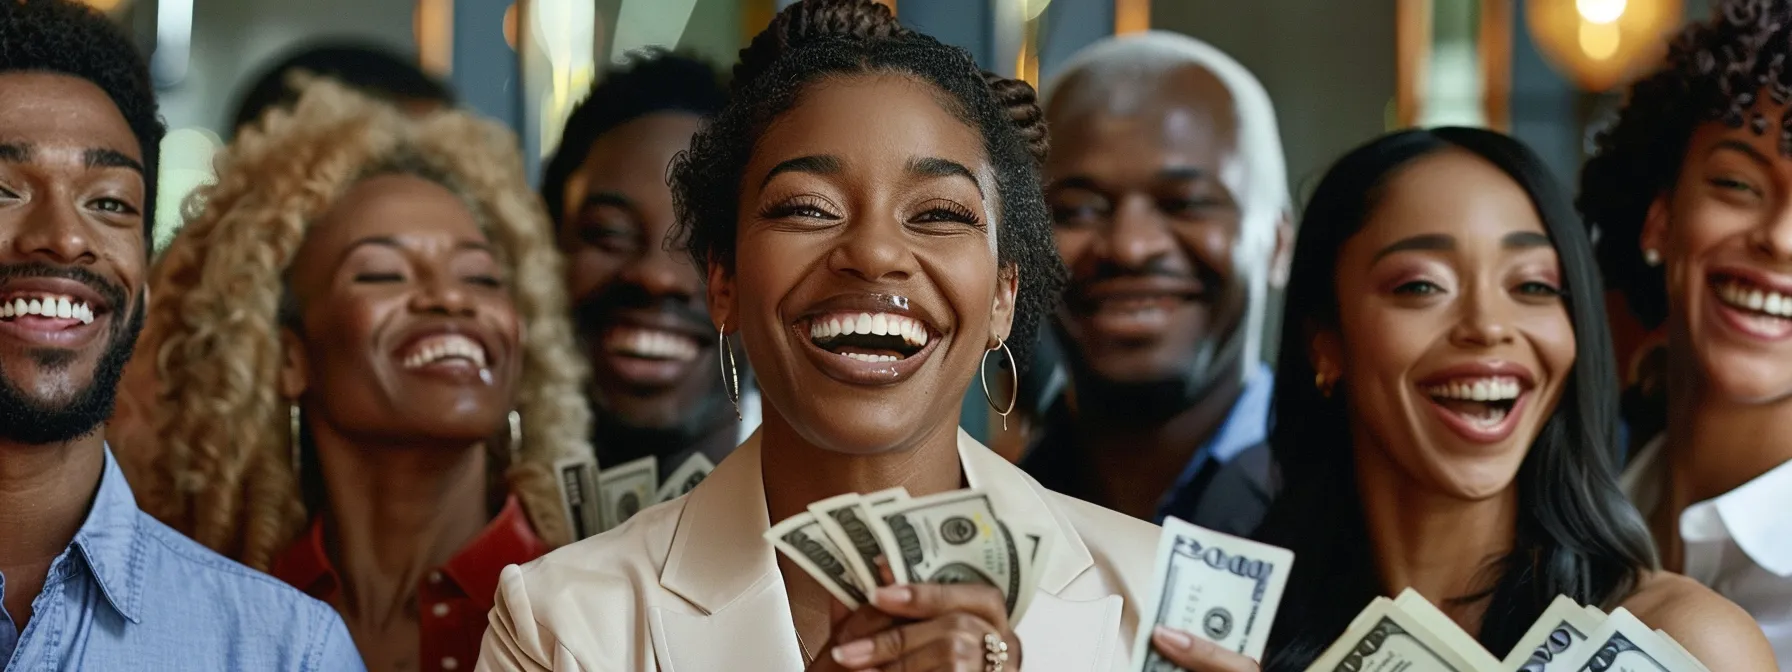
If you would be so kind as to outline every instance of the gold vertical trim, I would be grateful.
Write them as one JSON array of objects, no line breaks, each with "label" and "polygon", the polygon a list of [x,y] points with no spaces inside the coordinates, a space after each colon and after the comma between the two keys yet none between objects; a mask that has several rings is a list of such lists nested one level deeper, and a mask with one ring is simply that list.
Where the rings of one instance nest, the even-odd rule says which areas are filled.
[{"label": "gold vertical trim", "polygon": [[454,37],[453,18],[454,9],[452,0],[419,0],[414,4],[413,17],[413,32],[418,48],[419,68],[439,77],[448,77],[452,74]]},{"label": "gold vertical trim", "polygon": [[1395,127],[1408,128],[1415,125],[1420,117],[1426,87],[1425,82],[1431,50],[1432,30],[1432,0],[1396,0],[1396,62],[1397,83],[1395,105]]},{"label": "gold vertical trim", "polygon": [[1514,18],[1512,0],[1480,0],[1479,58],[1481,67],[1483,111],[1487,126],[1492,129],[1504,132],[1510,129],[1510,95],[1512,75],[1512,47]]},{"label": "gold vertical trim", "polygon": [[1151,0],[1114,0],[1115,35],[1147,31],[1151,28],[1150,15],[1150,8]]}]

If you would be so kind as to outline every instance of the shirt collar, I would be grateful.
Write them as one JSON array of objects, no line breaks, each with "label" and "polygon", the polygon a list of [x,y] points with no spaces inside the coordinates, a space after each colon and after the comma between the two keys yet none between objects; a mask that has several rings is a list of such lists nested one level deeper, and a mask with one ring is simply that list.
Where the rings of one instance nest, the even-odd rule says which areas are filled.
[{"label": "shirt collar", "polygon": [[[502,509],[479,534],[438,570],[483,609],[490,610],[495,595],[501,570],[507,565],[525,563],[545,553],[548,549],[529,524],[519,499],[512,493]],[[341,587],[341,580],[327,554],[321,514],[314,518],[305,533],[275,561],[272,571],[274,576],[321,600],[332,601]]]},{"label": "shirt collar", "polygon": [[131,490],[109,447],[104,447],[104,465],[99,486],[87,517],[71,542],[71,548],[79,549],[79,553],[109,605],[132,623],[139,623],[143,580],[144,539],[138,528],[140,513]]},{"label": "shirt collar", "polygon": [[1246,449],[1267,441],[1267,419],[1273,397],[1274,375],[1266,364],[1259,363],[1246,381],[1245,386],[1224,421],[1205,448],[1206,452],[1221,463],[1228,462]]},{"label": "shirt collar", "polygon": [[1792,578],[1792,494],[1792,461],[1789,461],[1718,497],[1689,507],[1681,519],[1681,535],[1688,543],[1718,541],[1726,537],[1734,541],[1755,564],[1781,577]]}]

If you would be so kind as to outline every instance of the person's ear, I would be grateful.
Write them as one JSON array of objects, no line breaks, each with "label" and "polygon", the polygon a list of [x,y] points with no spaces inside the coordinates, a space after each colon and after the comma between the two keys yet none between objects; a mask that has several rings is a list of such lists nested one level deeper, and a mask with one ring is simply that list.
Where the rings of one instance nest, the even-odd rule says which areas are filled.
[{"label": "person's ear", "polygon": [[713,324],[721,331],[727,332],[731,328],[738,332],[739,324],[733,321],[737,311],[734,277],[721,263],[711,260],[708,264],[707,273],[708,277],[706,286],[707,302]]},{"label": "person's ear", "polygon": [[1340,333],[1334,328],[1310,324],[1305,327],[1309,337],[1309,360],[1316,374],[1315,384],[1325,396],[1330,396],[1333,386],[1340,382],[1345,374],[1343,348]]},{"label": "person's ear", "polygon": [[1284,211],[1279,217],[1276,225],[1274,246],[1270,262],[1268,279],[1270,288],[1279,290],[1285,287],[1290,271],[1292,257],[1296,236],[1296,232],[1288,212]]},{"label": "person's ear", "polygon": [[309,363],[302,340],[299,335],[289,328],[282,328],[280,332],[282,359],[277,381],[278,391],[282,398],[290,403],[295,403],[306,390],[308,386]]},{"label": "person's ear", "polygon": [[1662,262],[1666,243],[1669,209],[1668,196],[1665,191],[1652,201],[1647,211],[1639,240],[1639,253],[1649,265],[1653,266]]},{"label": "person's ear", "polygon": [[1019,283],[1019,268],[1014,265],[1004,265],[998,273],[998,285],[996,295],[992,305],[991,338],[985,348],[995,348],[999,342],[1005,342],[1012,333],[1017,304]]}]

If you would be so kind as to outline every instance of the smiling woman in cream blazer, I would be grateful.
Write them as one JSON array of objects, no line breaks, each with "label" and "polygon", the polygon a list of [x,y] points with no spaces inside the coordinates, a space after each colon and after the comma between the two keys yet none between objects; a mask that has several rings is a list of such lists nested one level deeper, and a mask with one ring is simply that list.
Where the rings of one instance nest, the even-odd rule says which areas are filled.
[{"label": "smiling woman in cream blazer", "polygon": [[[803,669],[803,660],[773,547],[760,536],[769,528],[757,435],[734,452],[688,496],[645,510],[614,531],[561,549],[529,565],[504,569],[480,670],[783,671]],[[1158,527],[1046,490],[1008,462],[961,431],[957,451],[969,484],[990,494],[1000,517],[1057,531],[1032,605],[1016,629],[1022,640],[1027,672],[1105,672],[1124,669],[1149,586]]]},{"label": "smiling woman in cream blazer", "polygon": [[[1062,273],[1038,180],[1045,136],[1032,88],[1024,83],[985,77],[967,53],[904,28],[874,0],[806,0],[788,8],[743,52],[730,101],[671,167],[682,240],[696,263],[708,269],[707,298],[712,320],[722,334],[736,333],[754,368],[765,401],[761,429],[686,497],[645,510],[618,528],[503,573],[479,667],[486,670],[718,671],[870,669],[1103,672],[1127,668],[1157,542],[1157,527],[1050,492],[958,429],[962,398],[989,353],[1024,363],[1034,331],[1058,302]],[[1053,533],[1033,600],[1021,623],[1008,623],[999,593],[984,586],[934,586],[901,603],[896,590],[847,615],[811,576],[780,558],[762,536],[771,526],[830,496],[898,487],[917,497],[969,487],[984,490],[1001,519]]]}]

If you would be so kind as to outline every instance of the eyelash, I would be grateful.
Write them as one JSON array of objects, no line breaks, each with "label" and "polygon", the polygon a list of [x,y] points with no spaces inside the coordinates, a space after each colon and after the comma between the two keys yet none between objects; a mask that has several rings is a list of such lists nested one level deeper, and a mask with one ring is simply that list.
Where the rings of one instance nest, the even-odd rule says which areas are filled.
[{"label": "eyelash", "polygon": [[826,220],[830,221],[840,219],[826,209],[820,199],[806,196],[801,196],[768,206],[760,212],[760,217],[764,219],[776,219],[797,218]]},{"label": "eyelash", "polygon": [[1406,282],[1394,288],[1393,293],[1400,295],[1414,295],[1419,296],[1430,295],[1443,292],[1442,287],[1436,283],[1425,280],[1415,280]]},{"label": "eyelash", "polygon": [[1759,194],[1758,190],[1751,185],[1743,181],[1731,178],[1721,177],[1709,179],[1709,183],[1723,190],[1741,192],[1752,194]]},{"label": "eyelash", "polygon": [[[1392,292],[1401,295],[1426,296],[1442,292],[1443,288],[1434,282],[1423,280],[1416,280],[1404,283],[1396,287]],[[1542,281],[1527,281],[1519,283],[1514,290],[1522,294],[1537,296],[1560,297],[1565,294],[1558,287]]]},{"label": "eyelash", "polygon": [[955,222],[977,226],[981,221],[973,211],[957,202],[943,201],[921,212],[914,217],[913,221],[920,223]]},{"label": "eyelash", "polygon": [[[407,279],[402,274],[390,273],[364,273],[355,275],[354,281],[360,283],[377,284],[401,282]],[[465,278],[467,282],[491,288],[497,288],[502,287],[502,281],[491,275],[476,275]]]},{"label": "eyelash", "polygon": [[103,207],[97,208],[102,211],[114,214],[129,215],[136,214],[136,210],[122,200],[114,198],[100,198],[92,202],[97,206],[111,204],[115,205],[116,209]]}]

